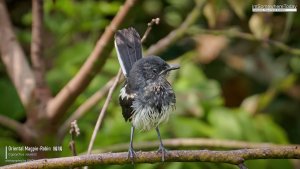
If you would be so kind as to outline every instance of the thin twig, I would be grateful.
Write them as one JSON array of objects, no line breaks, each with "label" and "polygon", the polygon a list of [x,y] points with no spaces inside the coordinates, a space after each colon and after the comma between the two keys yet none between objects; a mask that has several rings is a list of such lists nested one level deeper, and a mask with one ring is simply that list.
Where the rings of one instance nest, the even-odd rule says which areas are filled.
[{"label": "thin twig", "polygon": [[60,128],[58,134],[59,140],[62,140],[66,133],[68,129],[68,127],[72,121],[77,120],[80,118],[87,112],[102,99],[106,95],[116,78],[117,77],[114,77],[108,81],[105,85],[104,87],[103,87],[95,93],[87,100],[76,109],[72,114],[63,124]]},{"label": "thin twig", "polygon": [[108,93],[108,95],[103,106],[103,108],[102,108],[100,113],[96,124],[90,141],[87,154],[90,154],[93,147],[96,136],[101,124],[104,117],[109,104],[114,90],[115,89],[122,74],[122,72],[123,71],[119,70],[118,74],[115,80]]},{"label": "thin twig", "polygon": [[[283,145],[279,145],[271,143],[254,143],[242,141],[224,140],[211,139],[199,138],[179,138],[175,139],[164,139],[163,141],[164,145],[170,149],[187,148],[203,148],[208,149],[210,148],[215,149],[219,148],[224,149],[241,149],[250,148],[279,147],[286,147]],[[126,151],[128,148],[129,143],[120,143],[122,144],[117,144],[100,149],[93,150],[93,154],[99,153],[110,152],[117,152]],[[139,142],[135,143],[135,149],[140,150],[149,150],[158,147],[159,143],[158,141],[148,141],[146,142]],[[299,146],[300,148],[300,145],[293,145],[295,146]]]},{"label": "thin twig", "polygon": [[186,18],[184,22],[176,29],[169,33],[167,36],[160,40],[155,44],[151,46],[150,47],[145,53],[146,56],[153,55],[155,55],[162,52],[163,51],[178,40],[184,36],[188,28],[193,24],[194,24],[200,15],[201,13],[201,9],[205,1],[203,1],[195,0],[195,4],[196,3],[194,8],[189,14]]},{"label": "thin twig", "polygon": [[74,156],[77,156],[77,154],[75,140],[73,140],[73,136],[72,135],[72,139],[69,143],[69,147],[72,152],[73,157]]},{"label": "thin twig", "polygon": [[147,28],[141,40],[142,43],[144,43],[144,42],[148,36],[151,30],[152,30],[152,26],[155,24],[158,25],[160,21],[160,19],[158,18],[154,18],[156,19],[152,19],[147,25]]},{"label": "thin twig", "polygon": [[26,58],[25,54],[18,41],[14,32],[5,3],[5,0],[0,0],[0,40],[0,56],[8,74],[16,89],[22,103],[25,109],[27,114],[30,114],[30,110],[33,102],[33,95],[36,84],[34,76],[32,71]]},{"label": "thin twig", "polygon": [[79,71],[57,95],[48,105],[47,110],[48,115],[53,121],[63,116],[66,111],[73,103],[76,99],[80,93],[82,93],[91,81],[95,76],[97,71],[98,72],[101,70],[113,47],[112,40],[115,32],[118,28],[124,21],[128,13],[135,4],[137,0],[126,0],[124,4],[120,9],[117,14],[113,19],[109,26],[107,26],[104,32],[101,37],[98,41],[94,49],[88,58]]},{"label": "thin twig", "polygon": [[69,132],[71,135],[71,142],[69,144],[69,148],[71,149],[73,156],[77,156],[76,148],[75,143],[75,137],[80,135],[80,130],[77,124],[77,122],[75,119],[72,123],[71,121],[70,131]]},{"label": "thin twig", "polygon": [[300,56],[300,49],[298,48],[294,48],[287,45],[279,41],[271,40],[266,40],[266,42],[267,42],[271,45],[285,52],[293,55]]},{"label": "thin twig", "polygon": [[[296,146],[288,146],[280,148],[271,148],[249,149],[222,151],[198,150],[170,150],[166,155],[165,162],[205,162],[222,163],[226,163],[236,165],[242,164],[245,160],[264,159],[300,159],[300,148]],[[105,153],[101,154],[85,155],[73,157],[67,157],[37,160],[28,162],[9,165],[2,167],[5,169],[12,169],[23,168],[21,169],[34,168],[38,169],[41,168],[59,168],[76,167],[89,165],[112,164],[122,165],[123,164],[131,164],[131,160],[127,158],[129,157],[127,152],[123,152],[119,153]],[[136,152],[135,163],[161,163],[161,156],[155,150],[150,152]]]},{"label": "thin twig", "polygon": [[241,163],[237,165],[240,169],[248,169],[245,165],[244,163]]},{"label": "thin twig", "polygon": [[[69,132],[71,135],[71,140],[69,144],[69,148],[71,149],[72,153],[73,156],[77,156],[76,146],[75,141],[75,137],[80,135],[80,130],[77,124],[77,122],[75,119],[72,123],[71,121],[70,131]],[[77,167],[73,168],[76,169],[80,169]]]}]

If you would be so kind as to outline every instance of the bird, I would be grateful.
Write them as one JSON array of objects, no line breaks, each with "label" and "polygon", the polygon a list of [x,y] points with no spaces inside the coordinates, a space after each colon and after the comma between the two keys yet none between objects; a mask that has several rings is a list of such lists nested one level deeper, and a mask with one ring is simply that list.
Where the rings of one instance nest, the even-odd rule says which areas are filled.
[{"label": "bird", "polygon": [[114,44],[120,65],[126,81],[120,91],[119,102],[122,110],[122,114],[125,120],[131,122],[131,130],[128,157],[134,163],[135,152],[133,148],[133,138],[135,129],[142,131],[148,131],[155,128],[160,144],[157,152],[162,154],[160,155],[163,162],[167,152],[162,141],[159,129],[159,125],[167,121],[171,112],[175,109],[176,97],[171,85],[166,78],[171,70],[179,69],[180,65],[172,65],[165,62],[164,60],[157,56],[149,56],[143,57],[142,50],[141,39],[139,33],[132,27],[116,31]]}]

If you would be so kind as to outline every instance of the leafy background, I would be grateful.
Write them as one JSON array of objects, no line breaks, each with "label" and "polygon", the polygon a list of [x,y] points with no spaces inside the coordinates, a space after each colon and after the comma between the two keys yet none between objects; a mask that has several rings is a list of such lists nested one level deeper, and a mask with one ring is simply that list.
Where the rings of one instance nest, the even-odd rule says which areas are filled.
[{"label": "leafy background", "polygon": [[[294,48],[300,48],[299,34],[300,22],[299,13],[252,13],[250,5],[263,3],[264,1],[208,0],[205,4],[200,16],[195,24],[188,29],[187,34],[160,55],[164,59],[181,63],[181,69],[171,74],[169,79],[172,83],[177,96],[177,109],[172,115],[168,123],[161,126],[162,138],[206,138],[232,140],[240,140],[252,142],[268,142],[280,144],[300,144],[300,88],[299,84],[300,60],[298,56],[282,50],[262,41],[254,41],[228,36],[228,31],[214,35],[210,33],[203,33],[203,30],[235,30],[249,33],[258,38],[265,39],[270,38]],[[57,93],[76,73],[93,48],[94,44],[116,13],[123,2],[119,0],[92,1],[60,0],[52,1],[48,0],[44,2],[45,16],[45,27],[44,56],[47,61],[47,81],[53,93]],[[162,20],[159,25],[154,27],[144,45],[145,50],[160,39],[179,26],[194,6],[194,1],[190,0],[183,1],[171,0],[144,0],[139,3],[131,13],[128,23],[124,23],[123,27],[134,26],[142,35],[152,18],[158,17]],[[130,125],[123,120],[117,98],[120,85],[115,92],[103,124],[96,138],[95,149],[100,149],[114,144],[128,142],[130,133]],[[7,0],[7,2],[15,30],[28,56],[30,52],[32,14],[30,1]],[[25,113],[15,90],[5,71],[4,65],[0,61],[0,113],[19,121],[26,121]],[[76,102],[69,111],[69,115],[118,72],[119,67],[115,52],[110,56],[103,70],[92,82],[86,91],[79,96]],[[82,118],[77,121],[81,131],[80,135],[76,140],[76,145],[79,153],[84,153],[87,149],[98,114],[104,101],[102,100]],[[224,164],[200,163],[165,163],[161,164],[136,164],[134,168],[212,168],[235,168],[235,166]],[[256,160],[245,163],[250,168],[300,168],[299,164],[294,163],[290,160]],[[0,146],[13,145],[23,145],[14,133],[0,126]],[[134,142],[154,140],[158,139],[154,130],[147,133],[136,132]],[[67,148],[71,137],[67,135],[62,143],[63,151],[59,156],[71,156],[71,151]],[[105,168],[132,168],[131,164],[122,166],[105,166]],[[297,3],[292,0],[288,3]]]}]

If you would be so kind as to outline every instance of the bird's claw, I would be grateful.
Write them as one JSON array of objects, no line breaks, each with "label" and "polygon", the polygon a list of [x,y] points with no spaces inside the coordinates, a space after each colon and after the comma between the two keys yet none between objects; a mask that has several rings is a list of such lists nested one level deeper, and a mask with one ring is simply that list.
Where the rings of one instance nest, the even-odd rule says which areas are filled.
[{"label": "bird's claw", "polygon": [[159,150],[158,148],[157,153],[161,153],[162,157],[162,162],[166,161],[165,160],[165,156],[167,153],[167,149],[163,148],[165,147],[161,145],[160,147],[159,145]]},{"label": "bird's claw", "polygon": [[132,164],[134,164],[135,152],[133,148],[131,146],[128,151],[128,159],[131,160]]}]

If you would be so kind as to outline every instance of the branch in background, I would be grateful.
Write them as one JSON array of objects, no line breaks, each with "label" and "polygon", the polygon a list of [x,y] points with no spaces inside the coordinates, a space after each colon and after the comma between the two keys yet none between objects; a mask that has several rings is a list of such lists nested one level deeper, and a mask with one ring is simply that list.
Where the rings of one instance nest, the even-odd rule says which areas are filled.
[{"label": "branch in background", "polygon": [[196,4],[194,8],[189,14],[186,18],[184,22],[176,29],[169,33],[167,36],[160,40],[155,44],[151,46],[150,47],[146,52],[145,56],[154,55],[160,53],[163,51],[178,40],[178,39],[183,37],[189,27],[196,22],[201,13],[201,9],[205,1],[203,0],[195,0]]},{"label": "branch in background", "polygon": [[33,67],[33,68],[38,70],[43,68],[42,58],[43,48],[42,44],[43,30],[43,1],[41,0],[32,0],[32,11],[33,15],[32,28],[32,34],[31,53],[31,59]]},{"label": "branch in background", "polygon": [[87,100],[76,109],[72,114],[63,124],[60,128],[58,132],[59,140],[62,140],[66,133],[71,122],[80,118],[94,106],[106,95],[116,78],[117,77],[114,77],[108,81],[105,85],[104,87],[103,87],[95,93]]},{"label": "branch in background", "polygon": [[117,85],[119,81],[122,74],[122,73],[121,69],[120,69],[116,78],[108,93],[108,95],[102,108],[97,121],[91,138],[89,145],[87,154],[90,154],[93,147],[96,136],[101,124],[106,113],[106,111],[110,102],[113,92]]},{"label": "branch in background", "polygon": [[279,41],[274,41],[276,40],[267,39],[269,40],[264,41],[275,47],[287,53],[289,53],[293,55],[300,56],[300,49],[296,48],[293,48]]},{"label": "branch in background", "polygon": [[[51,94],[50,95],[50,90],[46,84],[45,79],[45,63],[43,57],[43,13],[44,15],[43,6],[43,0],[32,0],[32,11],[33,15],[32,30],[31,54],[31,59],[35,78],[36,82],[36,87],[35,96],[37,100],[38,103],[45,105],[50,98]],[[41,111],[45,112],[45,109]],[[44,106],[39,106],[42,107],[46,107]]]},{"label": "branch in background", "polygon": [[[267,147],[274,148],[286,147],[283,145],[278,145],[270,143],[255,143],[239,141],[225,140],[208,139],[200,138],[180,138],[176,139],[164,139],[163,142],[166,147],[171,149],[186,148],[203,148],[208,149],[210,148],[215,149],[219,148],[224,149],[236,149],[257,148],[263,148]],[[126,151],[128,148],[129,143],[122,143],[102,148],[104,149],[93,150],[93,154],[99,153],[110,152],[117,152]],[[151,141],[147,142],[137,142],[134,146],[136,150],[149,150],[158,147],[159,143],[158,141]],[[300,148],[300,145],[293,145],[295,146],[299,146]]]},{"label": "branch in background", "polygon": [[23,128],[23,125],[17,121],[14,120],[8,117],[1,115],[0,116],[0,125],[1,125],[9,129],[10,129],[15,132],[19,134],[21,131],[22,133]]},{"label": "branch in background", "polygon": [[67,109],[71,106],[81,92],[85,90],[85,89],[94,77],[102,68],[106,60],[107,59],[112,48],[112,40],[115,32],[124,20],[128,13],[134,5],[137,0],[126,0],[124,5],[120,9],[110,24],[105,30],[105,31],[101,37],[98,41],[94,49],[88,58],[74,78],[68,82],[68,83],[57,95],[48,105],[47,110],[48,115],[55,121],[65,113]]},{"label": "branch in background", "polygon": [[29,110],[33,102],[33,95],[36,84],[33,73],[26,59],[24,52],[21,47],[17,40],[15,33],[14,34],[13,29],[5,4],[5,0],[0,0],[0,40],[0,44],[1,58],[8,74],[16,89],[22,103],[28,115],[30,112]]},{"label": "branch in background", "polygon": [[[270,148],[252,149],[248,149],[225,151],[196,150],[173,150],[169,151],[166,155],[165,162],[205,162],[222,163],[226,163],[236,165],[243,166],[244,161],[248,160],[261,159],[300,159],[300,148],[296,146],[287,146],[280,148]],[[131,164],[131,160],[127,158],[129,157],[127,152],[120,153],[105,153],[101,154],[85,155],[73,157],[65,157],[61,158],[45,159],[33,161],[22,163],[14,164],[3,167],[7,169],[28,168],[61,168],[76,167],[88,165],[111,164]],[[136,152],[135,163],[154,163],[161,162],[161,156],[155,150],[150,152]]]},{"label": "branch in background", "polygon": [[282,42],[269,39],[259,39],[257,38],[253,35],[249,33],[247,33],[241,32],[235,29],[221,30],[216,30],[198,29],[193,29],[188,32],[188,33],[193,35],[196,34],[200,34],[198,33],[204,34],[223,35],[232,38],[238,38],[250,41],[255,41],[268,43],[269,44],[276,48],[277,48],[287,53],[289,53],[293,55],[300,56],[300,49],[290,47]]},{"label": "branch in background", "polygon": [[1,125],[9,129],[10,129],[16,133],[22,138],[28,138],[29,135],[35,135],[32,130],[29,129],[21,123],[8,117],[1,115],[0,116],[0,125]]}]

